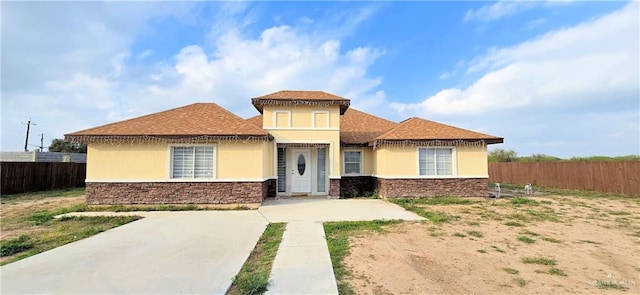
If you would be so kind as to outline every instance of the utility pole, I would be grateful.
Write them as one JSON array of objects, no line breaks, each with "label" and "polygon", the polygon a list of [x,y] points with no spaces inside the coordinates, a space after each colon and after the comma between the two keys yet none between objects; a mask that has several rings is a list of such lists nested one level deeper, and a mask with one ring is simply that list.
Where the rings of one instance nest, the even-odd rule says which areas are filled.
[{"label": "utility pole", "polygon": [[29,119],[27,123],[22,122],[24,123],[21,124],[26,124],[27,126],[26,135],[25,144],[24,148],[25,152],[28,152],[28,143],[30,128],[31,125],[38,125],[36,124],[31,122],[31,119]]},{"label": "utility pole", "polygon": [[44,135],[45,134],[41,133],[40,146],[40,152],[44,152],[43,147],[43,143]]}]

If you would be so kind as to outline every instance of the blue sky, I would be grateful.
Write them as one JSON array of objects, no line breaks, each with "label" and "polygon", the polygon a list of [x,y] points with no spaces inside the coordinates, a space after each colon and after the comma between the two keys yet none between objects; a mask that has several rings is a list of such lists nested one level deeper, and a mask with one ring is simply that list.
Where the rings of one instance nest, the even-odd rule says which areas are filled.
[{"label": "blue sky", "polygon": [[413,115],[506,138],[504,144],[491,146],[515,150],[521,155],[541,153],[563,157],[640,154],[640,98],[639,25],[640,5],[636,2],[537,1],[459,2],[423,2],[2,2],[1,149],[6,152],[23,150],[26,121],[30,118],[39,125],[32,126],[30,144],[39,145],[39,134],[44,133],[45,145],[67,133],[195,102],[215,102],[246,118],[258,113],[250,104],[250,98],[283,89],[323,90],[350,98],[354,107],[398,122]]}]

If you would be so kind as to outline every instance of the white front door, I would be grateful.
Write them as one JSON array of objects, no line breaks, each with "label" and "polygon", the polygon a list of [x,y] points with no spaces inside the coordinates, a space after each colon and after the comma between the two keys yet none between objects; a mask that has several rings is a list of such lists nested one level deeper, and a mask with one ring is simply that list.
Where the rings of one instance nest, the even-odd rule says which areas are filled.
[{"label": "white front door", "polygon": [[292,180],[292,193],[311,193],[311,161],[310,154],[311,154],[309,149],[294,149],[292,152],[291,170]]}]

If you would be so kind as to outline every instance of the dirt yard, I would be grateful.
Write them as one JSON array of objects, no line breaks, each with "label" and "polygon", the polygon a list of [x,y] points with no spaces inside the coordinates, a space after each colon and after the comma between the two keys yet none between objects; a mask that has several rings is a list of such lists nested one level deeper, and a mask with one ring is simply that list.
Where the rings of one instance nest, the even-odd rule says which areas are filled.
[{"label": "dirt yard", "polygon": [[389,232],[384,234],[360,233],[350,238],[350,253],[344,260],[353,275],[347,280],[357,294],[508,294],[623,293],[640,294],[640,199],[593,198],[558,196],[544,196],[528,198],[484,200],[464,205],[419,205],[427,211],[445,213],[452,219],[443,223],[423,222],[403,223],[388,227]]}]

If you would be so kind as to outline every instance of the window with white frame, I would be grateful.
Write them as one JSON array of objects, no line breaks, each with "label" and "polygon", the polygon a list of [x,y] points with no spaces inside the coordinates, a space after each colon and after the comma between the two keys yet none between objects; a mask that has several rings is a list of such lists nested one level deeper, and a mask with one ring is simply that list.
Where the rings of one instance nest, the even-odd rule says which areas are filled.
[{"label": "window with white frame", "polygon": [[214,178],[214,146],[177,146],[172,148],[171,169],[171,178],[187,179],[208,178]]},{"label": "window with white frame", "polygon": [[344,173],[347,174],[360,174],[361,172],[361,151],[344,151]]},{"label": "window with white frame", "polygon": [[453,164],[452,160],[453,148],[419,148],[419,172],[420,176],[442,176],[453,175]]}]

